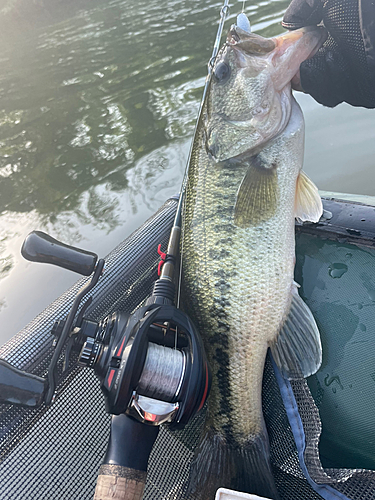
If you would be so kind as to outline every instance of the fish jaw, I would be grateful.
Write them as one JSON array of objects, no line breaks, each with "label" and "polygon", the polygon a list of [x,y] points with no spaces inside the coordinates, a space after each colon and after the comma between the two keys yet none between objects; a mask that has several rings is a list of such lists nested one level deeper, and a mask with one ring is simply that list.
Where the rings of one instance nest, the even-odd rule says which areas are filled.
[{"label": "fish jaw", "polygon": [[207,114],[205,118],[206,150],[217,163],[242,155],[248,156],[283,131],[289,120],[291,112],[291,80],[298,71],[300,64],[319,49],[326,38],[326,30],[320,27],[307,27],[269,39],[242,30],[232,25],[225,45],[220,52],[215,63],[208,99]]},{"label": "fish jaw", "polygon": [[319,49],[325,41],[327,37],[327,32],[325,28],[321,26],[308,26],[303,28],[283,34],[273,39],[276,43],[276,46],[272,60],[272,64],[278,69],[272,75],[272,80],[276,90],[282,90],[285,86],[289,86],[294,76],[298,73],[300,65],[303,61],[312,57]]}]

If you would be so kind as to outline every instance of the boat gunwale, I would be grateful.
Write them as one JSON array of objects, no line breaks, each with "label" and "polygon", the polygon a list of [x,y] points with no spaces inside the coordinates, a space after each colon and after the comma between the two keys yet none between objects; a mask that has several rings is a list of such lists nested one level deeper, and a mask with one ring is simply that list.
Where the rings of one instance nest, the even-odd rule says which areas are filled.
[{"label": "boat gunwale", "polygon": [[354,244],[360,246],[371,247],[375,247],[375,207],[359,201],[342,200],[331,196],[327,197],[322,197],[324,212],[323,216],[318,223],[312,223],[308,222],[300,223],[296,222],[296,235],[301,233],[313,235],[325,239],[333,240],[343,244]]}]

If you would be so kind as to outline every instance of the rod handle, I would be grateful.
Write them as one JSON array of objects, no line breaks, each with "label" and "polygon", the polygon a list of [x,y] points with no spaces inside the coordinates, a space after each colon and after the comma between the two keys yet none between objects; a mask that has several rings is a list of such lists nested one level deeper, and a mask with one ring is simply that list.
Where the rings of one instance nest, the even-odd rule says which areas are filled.
[{"label": "rod handle", "polygon": [[94,500],[142,500],[146,481],[146,471],[140,471],[117,465],[111,465],[103,464],[100,468],[95,491]]},{"label": "rod handle", "polygon": [[33,231],[26,237],[21,250],[22,255],[26,260],[43,263],[50,263],[88,277],[94,271],[96,263],[98,257],[95,253],[83,250],[79,248],[67,245],[53,238],[44,232],[38,231]]},{"label": "rod handle", "polygon": [[159,426],[150,426],[137,421],[125,414],[121,414],[112,416],[110,437],[107,450],[102,464],[100,468],[95,493],[94,500],[142,500],[147,474],[147,466],[150,453],[159,431]]}]

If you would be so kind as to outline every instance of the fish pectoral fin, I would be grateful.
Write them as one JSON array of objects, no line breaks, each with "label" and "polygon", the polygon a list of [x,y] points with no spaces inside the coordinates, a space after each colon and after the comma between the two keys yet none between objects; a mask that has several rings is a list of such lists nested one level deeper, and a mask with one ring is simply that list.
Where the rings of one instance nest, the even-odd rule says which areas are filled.
[{"label": "fish pectoral fin", "polygon": [[295,203],[295,218],[301,221],[305,221],[318,222],[323,213],[322,201],[316,186],[302,170],[297,179]]},{"label": "fish pectoral fin", "polygon": [[263,166],[263,162],[258,155],[251,158],[249,167],[245,176],[242,181],[237,194],[236,203],[234,209],[234,224],[239,227],[244,228],[258,224],[269,219],[276,211],[278,191],[277,176],[276,166],[272,165],[268,167]]},{"label": "fish pectoral fin", "polygon": [[319,331],[314,318],[310,310],[299,295],[296,284],[292,284],[292,299],[290,311],[283,325],[275,342],[270,346],[273,358],[285,377],[291,380],[309,376],[315,373],[319,369],[322,359],[322,350]]}]

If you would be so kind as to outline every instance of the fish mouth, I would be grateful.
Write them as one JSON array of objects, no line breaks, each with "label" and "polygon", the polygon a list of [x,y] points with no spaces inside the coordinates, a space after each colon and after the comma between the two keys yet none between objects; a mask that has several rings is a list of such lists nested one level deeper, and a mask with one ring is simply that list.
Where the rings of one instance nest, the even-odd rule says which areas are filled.
[{"label": "fish mouth", "polygon": [[272,38],[265,38],[255,33],[245,31],[235,25],[232,25],[227,36],[227,44],[238,49],[241,49],[250,54],[259,56],[269,54],[277,48],[280,55],[286,51],[291,46],[303,38],[307,38],[311,35],[317,39],[310,52],[305,58],[307,59],[313,57],[327,39],[328,33],[326,29],[322,26],[309,26],[287,32]]},{"label": "fish mouth", "polygon": [[227,38],[227,43],[228,45],[244,51],[249,54],[258,55],[265,55],[273,51],[276,47],[276,41],[272,38],[265,38],[255,33],[245,31],[235,25],[232,25],[229,31]]}]

